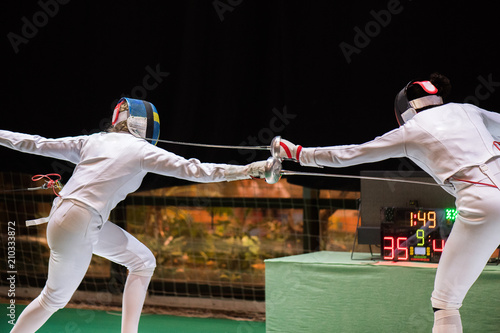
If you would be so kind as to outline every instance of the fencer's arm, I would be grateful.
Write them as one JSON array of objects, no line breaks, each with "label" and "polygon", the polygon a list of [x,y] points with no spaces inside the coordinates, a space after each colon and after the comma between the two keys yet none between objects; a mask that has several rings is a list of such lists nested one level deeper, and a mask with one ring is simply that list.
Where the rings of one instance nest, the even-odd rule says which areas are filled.
[{"label": "fencer's arm", "polygon": [[308,148],[303,148],[300,157],[299,161],[301,165],[319,167],[323,166],[332,167],[345,167],[367,163],[373,163],[391,158],[406,157],[403,131],[398,128],[368,142],[357,145],[346,145],[326,147]]},{"label": "fencer's arm", "polygon": [[246,165],[236,165],[209,163],[203,163],[198,160],[193,158],[187,159],[149,144],[144,151],[144,157],[142,163],[143,170],[154,173],[186,180],[203,183],[249,179],[253,177],[260,178],[264,178],[265,161],[256,162]]},{"label": "fencer's arm", "polygon": [[74,163],[78,163],[80,157],[78,152],[81,145],[81,140],[77,137],[54,139],[49,139],[36,135],[32,135],[4,130],[0,130],[0,145],[17,151],[59,159],[66,160]]}]

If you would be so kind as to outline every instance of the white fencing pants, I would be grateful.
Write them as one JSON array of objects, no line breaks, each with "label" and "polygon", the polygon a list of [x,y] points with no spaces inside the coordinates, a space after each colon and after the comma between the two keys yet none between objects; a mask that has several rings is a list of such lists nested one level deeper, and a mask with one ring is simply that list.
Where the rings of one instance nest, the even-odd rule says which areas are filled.
[{"label": "white fencing pants", "polygon": [[11,332],[32,333],[42,326],[53,313],[67,304],[80,284],[89,266],[93,253],[127,267],[129,271],[123,297],[123,309],[122,332],[137,332],[138,324],[148,286],[155,267],[155,257],[147,247],[123,229],[108,221],[103,224],[100,215],[87,206],[74,200],[65,200],[59,205],[54,205],[47,228],[47,238],[50,249],[50,254],[47,283],[41,293],[21,314]]},{"label": "white fencing pants", "polygon": [[[460,308],[467,293],[479,276],[493,253],[500,243],[500,190],[496,188],[482,185],[473,185],[465,183],[453,182],[457,189],[457,196],[456,205],[459,213],[455,222],[451,233],[447,241],[437,269],[433,293],[431,299],[433,308],[451,310],[446,312],[448,319],[443,321],[453,321],[450,317],[452,313],[460,319],[458,311],[452,311]],[[455,329],[448,324],[448,330],[438,330],[437,320],[446,317],[437,310],[435,318],[435,332],[461,332],[461,325]],[[500,179],[500,162],[494,161],[491,165],[495,171],[494,175],[495,179]],[[492,183],[483,174],[482,179],[478,179],[481,175],[476,168],[474,180],[486,183]]]}]

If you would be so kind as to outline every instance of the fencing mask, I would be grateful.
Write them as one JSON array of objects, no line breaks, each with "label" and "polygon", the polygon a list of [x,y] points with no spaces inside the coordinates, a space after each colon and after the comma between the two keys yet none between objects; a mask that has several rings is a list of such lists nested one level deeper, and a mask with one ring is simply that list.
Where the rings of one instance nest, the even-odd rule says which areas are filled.
[{"label": "fencing mask", "polygon": [[147,101],[129,98],[121,98],[115,107],[112,119],[112,124],[113,126],[122,121],[126,120],[128,129],[131,134],[135,136],[150,140],[153,145],[157,144],[159,138],[160,128],[160,124],[158,112],[153,104]]},{"label": "fencing mask", "polygon": [[[394,105],[395,113],[399,126],[401,126],[416,115],[419,110],[430,106],[434,106],[443,104],[443,100],[442,97],[437,95],[438,89],[429,81],[410,81],[396,96]],[[413,92],[409,93],[410,89]]]}]

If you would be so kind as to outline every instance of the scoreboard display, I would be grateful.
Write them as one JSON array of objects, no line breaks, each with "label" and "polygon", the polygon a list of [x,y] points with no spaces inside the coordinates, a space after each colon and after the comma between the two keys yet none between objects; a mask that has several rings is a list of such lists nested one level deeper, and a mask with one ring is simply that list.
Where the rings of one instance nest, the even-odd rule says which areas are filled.
[{"label": "scoreboard display", "polygon": [[384,260],[399,261],[407,261],[438,262],[443,250],[456,218],[457,212],[455,208],[440,208],[436,209],[414,208],[383,207],[381,210],[381,255]]}]

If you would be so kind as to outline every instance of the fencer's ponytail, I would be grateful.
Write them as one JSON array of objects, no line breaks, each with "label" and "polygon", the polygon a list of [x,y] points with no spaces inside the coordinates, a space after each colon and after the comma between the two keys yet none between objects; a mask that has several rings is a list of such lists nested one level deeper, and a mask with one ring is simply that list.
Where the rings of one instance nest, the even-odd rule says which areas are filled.
[{"label": "fencer's ponytail", "polygon": [[444,99],[450,94],[451,90],[451,84],[449,79],[445,76],[439,73],[434,73],[430,75],[430,81],[438,90],[438,91],[437,95],[442,97]]}]

